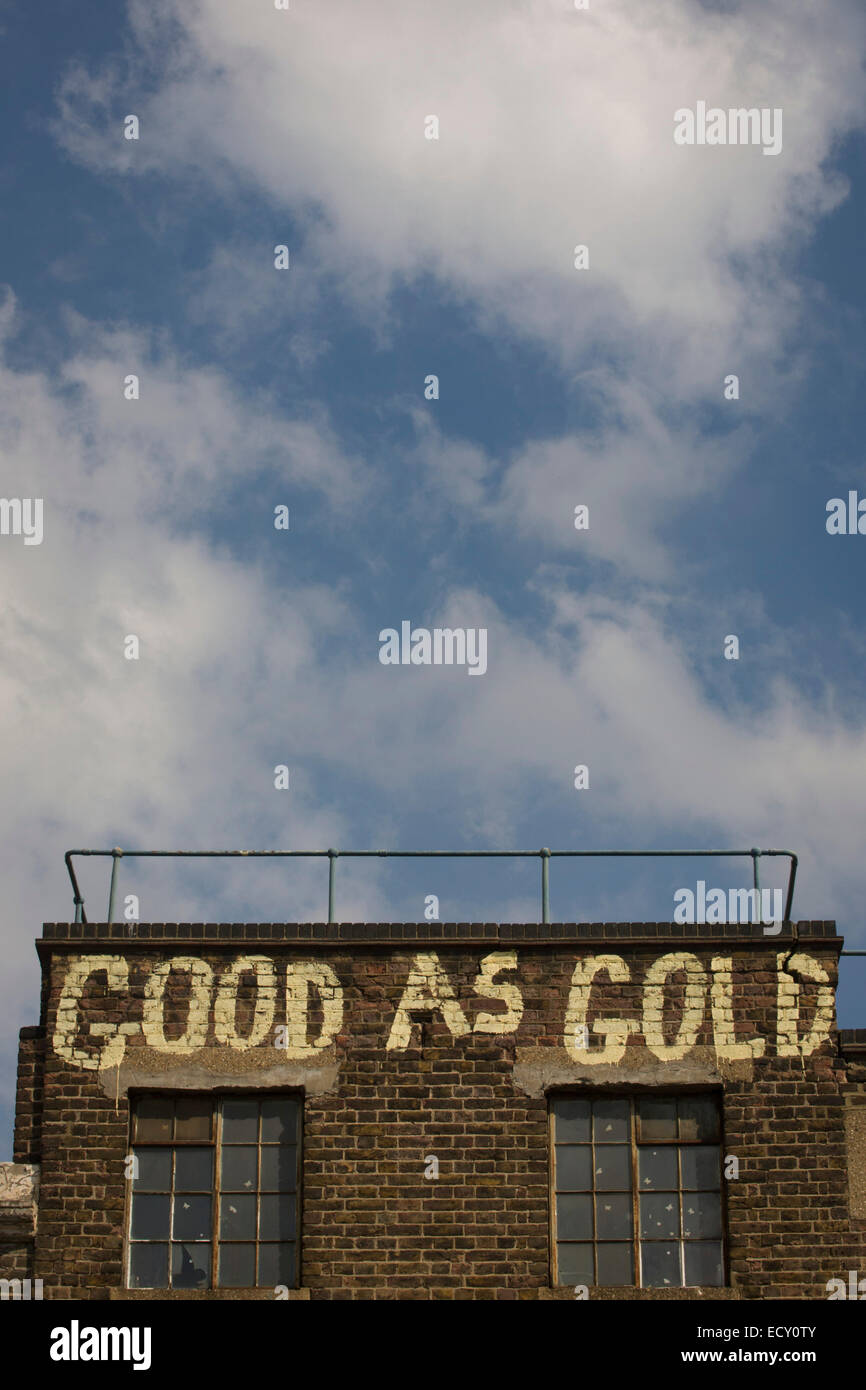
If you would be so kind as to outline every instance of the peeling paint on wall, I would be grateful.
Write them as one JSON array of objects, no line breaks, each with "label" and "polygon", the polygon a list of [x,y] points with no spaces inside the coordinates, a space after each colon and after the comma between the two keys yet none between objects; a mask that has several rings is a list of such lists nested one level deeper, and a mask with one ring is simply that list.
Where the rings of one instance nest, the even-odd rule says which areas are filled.
[{"label": "peeling paint on wall", "polygon": [[[325,960],[297,961],[263,955],[240,955],[216,970],[200,957],[185,955],[163,959],[151,966],[144,983],[140,1022],[122,1016],[130,994],[130,959],[119,955],[70,956],[58,1003],[53,1045],[57,1054],[80,1068],[103,1071],[121,1066],[129,1037],[141,1033],[147,1048],[136,1047],[137,1058],[148,1053],[182,1058],[216,1048],[241,1053],[270,1045],[282,1048],[285,1059],[312,1059],[333,1046],[345,1023],[344,983]],[[707,1019],[717,1060],[750,1062],[765,1055],[767,1038],[745,1035],[748,1019],[735,1019],[733,957],[715,955],[707,966],[693,953],[674,950],[642,966],[642,973],[617,954],[586,955],[576,961],[564,1006],[562,1042],[570,1061],[592,1068],[619,1065],[641,1035],[647,1051],[668,1067],[694,1052]],[[434,951],[413,955],[384,1046],[389,1051],[404,1051],[412,1045],[414,1012],[438,1013],[452,1037],[515,1035],[524,1015],[524,998],[519,980],[498,980],[501,973],[520,970],[517,950],[485,954],[470,989],[473,999],[498,1001],[505,1007],[494,1013],[479,1009],[471,1023],[449,975]],[[834,1021],[835,993],[823,965],[804,952],[779,952],[776,959],[776,1047],[778,1055],[808,1057],[828,1040]],[[110,1000],[115,1021],[94,1020],[85,1029],[83,1001],[97,976],[104,976],[103,998]],[[593,1011],[605,987],[639,1002],[639,1016],[610,1016]],[[186,1003],[182,1034],[167,1035],[166,994],[171,979],[176,1008],[178,988]],[[254,1008],[244,1031],[238,1025],[238,992],[243,978],[255,981]],[[803,981],[812,983],[813,1012],[805,1032],[801,1017]],[[275,1029],[281,988],[284,979],[285,1027]],[[315,995],[320,1001],[318,1031],[309,1029]]]}]

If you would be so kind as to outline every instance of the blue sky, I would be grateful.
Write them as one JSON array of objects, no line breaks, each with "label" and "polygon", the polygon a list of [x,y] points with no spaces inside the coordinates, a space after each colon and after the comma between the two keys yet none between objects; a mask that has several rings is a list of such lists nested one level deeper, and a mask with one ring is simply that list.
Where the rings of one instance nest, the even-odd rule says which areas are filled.
[{"label": "blue sky", "polygon": [[[209,848],[792,848],[802,856],[794,916],[836,917],[850,947],[863,949],[861,836],[866,762],[861,616],[866,538],[827,536],[826,501],[866,485],[864,473],[864,14],[852,0],[715,7],[672,0],[645,7],[595,1],[582,13],[563,0],[414,4],[295,0],[288,15],[268,3],[0,6],[4,67],[0,129],[0,428],[6,497],[44,497],[44,543],[2,537],[6,931],[2,1057],[8,1137],[17,1028],[37,1017],[39,923],[71,915],[62,851],[74,845]],[[324,910],[322,865],[128,865],[121,884],[140,895],[142,919],[311,919]],[[426,893],[438,893],[444,919],[536,917],[538,866],[366,864],[340,867],[340,916],[355,920],[420,918]],[[685,864],[554,866],[551,909],[558,920],[669,918],[678,886],[747,881],[742,870]],[[488,627],[488,672],[380,666],[378,632],[406,618],[420,626]],[[783,150],[674,146],[673,111],[698,102],[783,109]],[[864,1026],[862,962],[843,962],[839,1023]],[[103,916],[108,870],[94,860],[81,871],[91,920]],[[140,375],[141,400],[123,400],[123,377]],[[590,270],[573,269],[574,244],[590,245]],[[272,528],[277,503],[291,507],[290,532]],[[125,634],[140,636],[140,661],[123,660]],[[590,765],[590,790],[574,791],[575,764]],[[578,502],[590,505],[590,531],[571,525]],[[140,140],[122,139],[126,114],[140,116]],[[740,660],[722,658],[726,634],[740,636]],[[274,790],[277,763],[291,767],[290,791]],[[740,400],[722,398],[727,373],[739,374]],[[274,245],[285,243],[292,267],[274,270]],[[424,400],[427,374],[440,376],[440,399]],[[428,113],[440,117],[439,140],[424,139]]]}]

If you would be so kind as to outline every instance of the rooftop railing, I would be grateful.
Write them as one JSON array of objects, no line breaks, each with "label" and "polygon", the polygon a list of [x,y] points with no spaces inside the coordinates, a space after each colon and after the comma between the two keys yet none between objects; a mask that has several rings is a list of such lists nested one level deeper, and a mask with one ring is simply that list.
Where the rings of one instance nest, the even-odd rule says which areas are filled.
[{"label": "rooftop railing", "polygon": [[760,894],[759,862],[762,858],[783,857],[790,861],[783,921],[790,921],[798,862],[797,855],[789,851],[769,849],[725,850],[553,850],[546,848],[532,851],[338,850],[127,850],[116,847],[105,850],[81,849],[66,851],[65,860],[73,890],[76,922],[87,923],[87,917],[73,862],[76,857],[110,857],[112,861],[109,890],[107,922],[113,922],[120,859],[136,858],[328,858],[328,923],[335,923],[336,862],[341,858],[395,858],[510,859],[537,858],[541,864],[541,923],[550,923],[550,860],[559,858],[751,858],[754,890]]}]

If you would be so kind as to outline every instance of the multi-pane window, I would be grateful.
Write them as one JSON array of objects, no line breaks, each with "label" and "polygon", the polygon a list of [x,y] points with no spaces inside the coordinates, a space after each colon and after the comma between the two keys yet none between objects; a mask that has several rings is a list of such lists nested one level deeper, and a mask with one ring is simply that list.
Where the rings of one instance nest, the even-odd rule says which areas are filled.
[{"label": "multi-pane window", "polygon": [[667,1287],[724,1285],[720,1121],[718,1102],[713,1095],[694,1095],[564,1096],[552,1100],[556,1282],[561,1285]]},{"label": "multi-pane window", "polygon": [[297,1207],[300,1137],[300,1102],[292,1096],[193,1096],[149,1095],[134,1101],[132,1119],[132,1174],[127,1247],[127,1286],[131,1288],[165,1288],[190,1289],[292,1286],[296,1283]]}]

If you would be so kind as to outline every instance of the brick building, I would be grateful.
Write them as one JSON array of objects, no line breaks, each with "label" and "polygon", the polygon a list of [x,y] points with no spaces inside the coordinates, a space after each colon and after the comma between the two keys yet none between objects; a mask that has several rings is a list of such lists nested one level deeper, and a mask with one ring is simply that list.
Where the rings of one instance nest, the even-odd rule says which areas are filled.
[{"label": "brick building", "polygon": [[233,1298],[572,1299],[584,1287],[589,1298],[827,1299],[834,1281],[866,1276],[866,1032],[836,1030],[835,987],[841,942],[833,922],[787,922],[772,936],[756,925],[590,924],[291,924],[287,925],[101,924],[46,924],[37,946],[43,973],[40,1022],[21,1032],[13,1164],[0,1166],[0,1276],[41,1281],[45,1299]]}]

